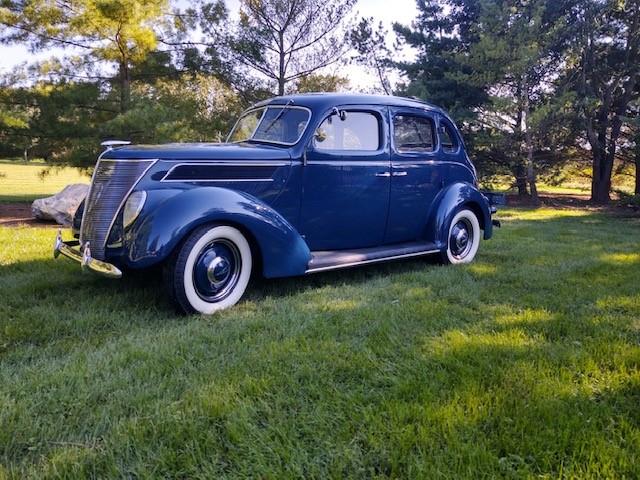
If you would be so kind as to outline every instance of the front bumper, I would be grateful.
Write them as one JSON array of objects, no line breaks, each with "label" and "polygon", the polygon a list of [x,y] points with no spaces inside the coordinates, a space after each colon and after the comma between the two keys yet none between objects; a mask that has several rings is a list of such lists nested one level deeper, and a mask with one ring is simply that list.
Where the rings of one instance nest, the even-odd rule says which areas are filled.
[{"label": "front bumper", "polygon": [[122,277],[122,273],[116,266],[91,257],[90,247],[88,241],[83,248],[72,248],[80,245],[79,241],[72,241],[65,243],[62,239],[61,231],[59,230],[56,236],[53,252],[54,258],[58,258],[60,254],[70,259],[80,263],[83,271],[90,271],[102,276],[109,278],[117,279]]}]

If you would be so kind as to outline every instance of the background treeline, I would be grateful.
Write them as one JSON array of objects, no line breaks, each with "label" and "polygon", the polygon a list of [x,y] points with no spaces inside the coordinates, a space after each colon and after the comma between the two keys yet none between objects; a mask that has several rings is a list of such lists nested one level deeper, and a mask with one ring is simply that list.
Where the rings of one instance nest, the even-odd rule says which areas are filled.
[{"label": "background treeline", "polygon": [[[293,92],[349,90],[349,82],[337,67],[349,63],[364,65],[379,79],[369,90],[419,97],[445,107],[460,125],[480,173],[486,179],[509,177],[519,193],[537,200],[537,183],[559,181],[567,170],[590,172],[593,202],[606,203],[611,198],[613,174],[635,176],[635,193],[640,195],[640,0],[417,0],[419,15],[411,25],[394,25],[391,35],[369,17],[359,18],[354,10],[355,0],[240,0],[240,13],[232,15],[224,0],[191,2],[162,0],[0,0],[0,43],[26,45],[32,53],[52,50],[56,54],[44,62],[27,61],[0,80],[0,156],[40,157],[52,162],[84,166],[91,165],[100,149],[99,142],[107,138],[125,138],[138,142],[223,141],[236,115],[253,102],[278,94]],[[400,48],[416,52],[411,61],[398,61]]]}]

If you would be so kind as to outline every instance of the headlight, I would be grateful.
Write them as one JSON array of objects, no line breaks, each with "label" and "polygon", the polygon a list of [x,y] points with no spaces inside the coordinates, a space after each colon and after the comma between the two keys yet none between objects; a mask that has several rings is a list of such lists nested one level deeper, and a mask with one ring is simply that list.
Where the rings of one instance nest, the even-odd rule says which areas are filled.
[{"label": "headlight", "polygon": [[138,216],[143,207],[147,197],[146,191],[136,191],[131,194],[127,200],[124,206],[123,215],[123,227],[125,228],[132,224]]}]

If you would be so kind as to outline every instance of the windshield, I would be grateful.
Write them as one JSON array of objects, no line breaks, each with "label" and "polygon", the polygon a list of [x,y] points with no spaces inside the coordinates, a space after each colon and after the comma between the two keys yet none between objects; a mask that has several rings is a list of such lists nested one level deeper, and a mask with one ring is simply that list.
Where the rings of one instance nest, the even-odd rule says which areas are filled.
[{"label": "windshield", "polygon": [[293,145],[299,141],[310,119],[310,112],[306,108],[290,106],[268,106],[248,111],[240,118],[229,135],[227,142],[241,142],[251,140],[255,141],[288,145]]}]

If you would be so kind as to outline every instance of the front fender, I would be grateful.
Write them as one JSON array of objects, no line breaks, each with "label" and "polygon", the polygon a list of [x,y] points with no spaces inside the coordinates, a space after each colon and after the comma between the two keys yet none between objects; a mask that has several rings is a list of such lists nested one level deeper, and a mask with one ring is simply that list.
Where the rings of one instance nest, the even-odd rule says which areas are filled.
[{"label": "front fender", "polygon": [[473,210],[478,217],[481,227],[484,231],[484,240],[491,238],[493,229],[491,217],[490,207],[487,201],[477,188],[467,182],[458,182],[447,186],[439,193],[434,202],[434,208],[431,213],[427,224],[426,237],[442,249],[446,248],[449,227],[450,223],[460,207],[466,206]]},{"label": "front fender", "polygon": [[187,235],[200,225],[217,222],[239,226],[251,235],[260,251],[264,276],[269,277],[294,276],[304,274],[311,256],[307,245],[295,229],[278,213],[263,202],[244,192],[240,192],[218,187],[202,187],[181,192],[166,199],[136,221],[133,226],[125,235],[126,263],[132,268],[144,268],[164,261]]}]

